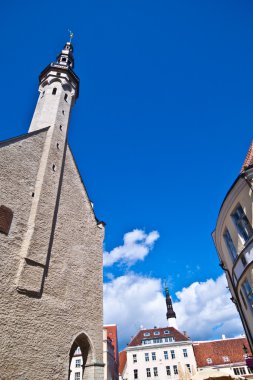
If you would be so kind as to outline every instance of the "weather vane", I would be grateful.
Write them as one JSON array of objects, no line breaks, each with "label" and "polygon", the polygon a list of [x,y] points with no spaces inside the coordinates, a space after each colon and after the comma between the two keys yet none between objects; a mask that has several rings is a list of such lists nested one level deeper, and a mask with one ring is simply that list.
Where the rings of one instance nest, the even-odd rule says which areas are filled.
[{"label": "weather vane", "polygon": [[70,43],[71,43],[74,36],[74,34],[69,28],[68,31],[70,35]]}]

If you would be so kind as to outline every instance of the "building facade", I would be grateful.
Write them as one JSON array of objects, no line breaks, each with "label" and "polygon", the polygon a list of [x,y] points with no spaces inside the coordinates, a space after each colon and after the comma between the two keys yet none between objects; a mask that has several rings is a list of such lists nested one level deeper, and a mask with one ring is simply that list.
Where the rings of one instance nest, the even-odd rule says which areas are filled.
[{"label": "building facade", "polygon": [[[117,327],[114,323],[110,325],[103,326],[103,353],[104,371],[103,380],[118,380],[119,376],[119,365],[118,348]],[[83,373],[83,363],[82,354],[79,347],[78,347],[75,352],[71,362],[70,369],[71,373],[70,376],[70,380],[83,380],[82,371]]]},{"label": "building facade", "polygon": [[[204,371],[208,369],[222,370],[222,373],[226,373],[232,377],[236,375],[237,376],[249,376],[253,373],[252,369],[248,368],[246,364],[246,359],[251,353],[249,347],[248,341],[245,337],[233,338],[227,338],[223,337],[223,339],[207,341],[193,341],[193,348],[198,370],[199,371]],[[249,352],[246,355],[245,351]]]},{"label": "building facade", "polygon": [[156,378],[160,380],[169,380],[167,379],[178,380],[184,378],[189,379],[191,374],[196,372],[196,363],[193,350],[192,343],[187,336],[186,336],[173,327],[166,327],[164,328],[144,329],[139,331],[129,344],[125,350],[125,358],[122,354],[122,360],[125,360],[125,366],[121,365],[120,364],[121,378],[125,380],[143,379],[150,378]]},{"label": "building facade", "polygon": [[71,43],[67,42],[57,59],[44,69],[39,78],[39,97],[28,133],[24,135],[0,143],[0,236],[1,256],[0,265],[1,277],[0,288],[1,296],[0,305],[1,341],[0,356],[1,380],[16,379],[28,380],[55,379],[70,379],[70,364],[75,351],[79,347],[83,363],[83,380],[103,379],[102,318],[103,314],[102,295],[102,247],[104,232],[104,224],[97,219],[69,147],[67,139],[70,115],[79,93],[79,80],[73,70],[74,66],[73,47]]},{"label": "building facade", "polygon": [[235,304],[239,313],[252,352],[253,350],[253,206],[253,143],[251,145],[240,173],[226,195],[220,209],[215,230],[213,233],[213,238],[220,260],[220,264],[225,272],[229,288],[232,295],[232,300]]}]

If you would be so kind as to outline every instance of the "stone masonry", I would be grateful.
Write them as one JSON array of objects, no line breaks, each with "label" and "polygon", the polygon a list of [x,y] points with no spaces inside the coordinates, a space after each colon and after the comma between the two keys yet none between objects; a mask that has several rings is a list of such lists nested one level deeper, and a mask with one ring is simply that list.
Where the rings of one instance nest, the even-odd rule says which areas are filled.
[{"label": "stone masonry", "polygon": [[[104,232],[104,225],[96,219],[90,201],[67,142],[67,135],[70,113],[78,94],[79,81],[72,70],[74,65],[72,44],[67,43],[55,63],[48,66],[40,76],[40,95],[28,134],[0,143],[0,218],[2,226],[8,226],[0,234],[1,259],[0,264],[1,277],[0,288],[1,293],[0,306],[1,337],[0,356],[0,379],[5,380],[40,380],[68,380],[70,360],[77,346],[81,348],[84,365],[83,379],[98,380],[103,379],[102,321],[102,247]],[[5,214],[9,219],[5,221]]]}]

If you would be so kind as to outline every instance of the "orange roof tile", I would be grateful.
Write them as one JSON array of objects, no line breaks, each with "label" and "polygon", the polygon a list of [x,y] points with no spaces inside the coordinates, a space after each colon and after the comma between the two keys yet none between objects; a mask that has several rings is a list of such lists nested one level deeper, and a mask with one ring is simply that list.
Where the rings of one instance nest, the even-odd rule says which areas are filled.
[{"label": "orange roof tile", "polygon": [[241,173],[248,167],[252,165],[253,165],[253,142],[252,140],[250,147],[246,156],[245,160],[241,169]]},{"label": "orange roof tile", "polygon": [[[248,343],[246,338],[232,338],[230,339],[225,339],[213,341],[197,342],[193,342],[193,348],[198,368],[199,367],[204,367],[210,365],[210,366],[217,365],[222,365],[226,364],[223,357],[227,356],[229,360],[228,363],[236,363],[245,362],[243,347],[244,344],[247,347],[249,356],[251,354]],[[212,363],[207,363],[208,358],[212,359]]]},{"label": "orange roof tile", "polygon": [[126,351],[121,351],[119,354],[119,374],[123,375],[122,374],[126,364],[127,358],[127,356]]}]

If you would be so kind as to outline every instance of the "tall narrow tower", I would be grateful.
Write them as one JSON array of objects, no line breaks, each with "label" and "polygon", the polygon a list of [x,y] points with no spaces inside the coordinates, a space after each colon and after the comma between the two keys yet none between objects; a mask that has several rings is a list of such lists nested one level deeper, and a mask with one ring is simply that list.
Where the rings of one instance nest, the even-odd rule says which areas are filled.
[{"label": "tall narrow tower", "polygon": [[176,314],[173,309],[172,299],[171,298],[168,287],[166,286],[165,286],[166,304],[167,310],[166,317],[168,322],[168,326],[171,327],[173,327],[177,329]]},{"label": "tall narrow tower", "polygon": [[[61,52],[57,57],[56,62],[53,62],[46,67],[39,76],[39,97],[31,123],[29,130],[30,133],[47,128],[46,136],[38,169],[36,181],[33,190],[33,198],[28,223],[28,228],[25,233],[21,250],[20,256],[24,258],[20,263],[17,275],[17,288],[21,292],[40,294],[43,283],[43,279],[45,266],[48,259],[48,247],[56,214],[58,198],[60,190],[67,144],[67,136],[71,111],[79,92],[79,79],[73,71],[74,66],[73,47],[71,43],[67,42]],[[36,249],[39,243],[40,249]]]},{"label": "tall narrow tower", "polygon": [[102,249],[104,233],[104,224],[97,219],[67,141],[67,135],[71,110],[78,96],[79,80],[73,71],[74,61],[72,44],[68,41],[55,61],[47,66],[39,76],[39,97],[28,133],[0,143],[0,249],[1,253],[0,268],[1,277],[0,286],[0,325],[5,327],[0,330],[0,357],[1,379],[39,380],[44,379],[70,379],[70,363],[78,347],[82,356],[82,380],[103,380],[102,322],[103,316]]}]

